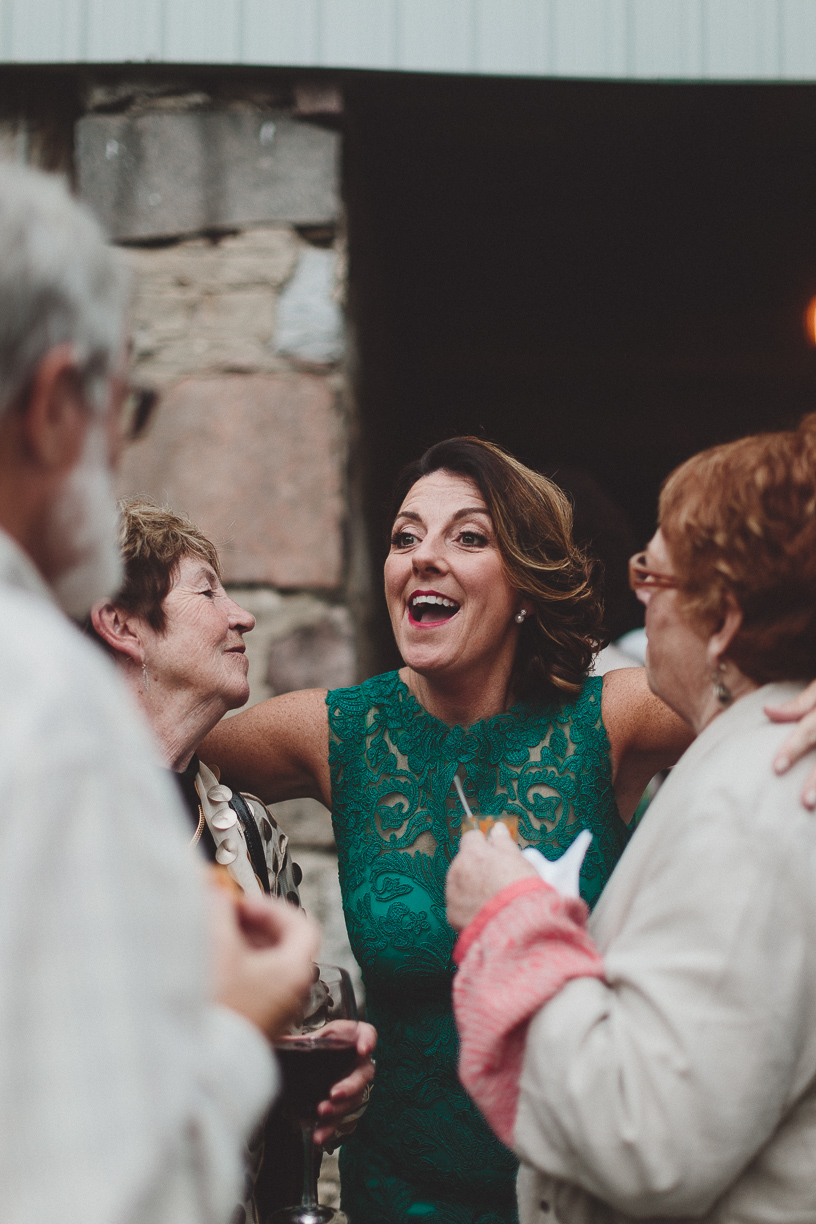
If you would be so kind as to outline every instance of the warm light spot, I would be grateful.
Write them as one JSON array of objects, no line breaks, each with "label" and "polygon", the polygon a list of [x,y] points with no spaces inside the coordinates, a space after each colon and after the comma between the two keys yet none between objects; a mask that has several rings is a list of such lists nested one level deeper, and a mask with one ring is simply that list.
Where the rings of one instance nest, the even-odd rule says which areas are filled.
[{"label": "warm light spot", "polygon": [[809,301],[806,309],[804,319],[805,331],[808,341],[811,345],[816,346],[816,296]]}]

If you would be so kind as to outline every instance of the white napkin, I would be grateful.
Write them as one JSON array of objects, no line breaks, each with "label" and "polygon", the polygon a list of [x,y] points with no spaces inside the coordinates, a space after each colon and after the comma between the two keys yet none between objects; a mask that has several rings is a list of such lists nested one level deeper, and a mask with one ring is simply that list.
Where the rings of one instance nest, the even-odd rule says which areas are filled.
[{"label": "white napkin", "polygon": [[522,850],[522,854],[532,865],[542,879],[565,897],[579,898],[579,876],[584,859],[592,840],[592,834],[587,830],[583,830],[576,837],[566,852],[558,860],[549,860],[538,850],[532,847],[528,847]]}]

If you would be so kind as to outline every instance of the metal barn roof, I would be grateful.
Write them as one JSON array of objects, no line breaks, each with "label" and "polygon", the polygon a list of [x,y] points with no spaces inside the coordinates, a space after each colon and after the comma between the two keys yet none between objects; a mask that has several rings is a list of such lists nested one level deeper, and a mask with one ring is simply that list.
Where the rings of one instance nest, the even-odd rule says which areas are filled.
[{"label": "metal barn roof", "polygon": [[151,62],[177,64],[228,64],[549,77],[651,80],[816,80],[816,0],[0,0],[0,62],[42,64]]}]

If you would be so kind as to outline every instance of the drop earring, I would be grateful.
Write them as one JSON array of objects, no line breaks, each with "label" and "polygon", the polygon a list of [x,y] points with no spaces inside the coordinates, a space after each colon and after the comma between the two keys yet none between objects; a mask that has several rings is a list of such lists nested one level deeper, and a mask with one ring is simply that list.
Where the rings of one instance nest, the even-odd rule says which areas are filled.
[{"label": "drop earring", "polygon": [[149,676],[146,665],[146,661],[143,661],[142,666],[143,678],[143,682],[145,691],[149,691],[150,687],[150,683]]},{"label": "drop earring", "polygon": [[521,608],[516,614],[514,618],[516,624],[522,625],[527,615],[526,609]]},{"label": "drop earring", "polygon": [[733,695],[725,682],[724,675],[726,669],[724,663],[720,662],[712,676],[713,685],[715,698],[723,708],[727,707],[733,700]]}]

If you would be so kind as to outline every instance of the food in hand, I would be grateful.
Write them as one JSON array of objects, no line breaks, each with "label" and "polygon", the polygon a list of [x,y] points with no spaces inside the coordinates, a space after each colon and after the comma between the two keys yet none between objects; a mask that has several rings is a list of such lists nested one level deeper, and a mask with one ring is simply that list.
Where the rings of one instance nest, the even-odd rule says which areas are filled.
[{"label": "food in hand", "polygon": [[236,880],[232,877],[225,866],[218,864],[209,864],[209,874],[210,882],[233,897],[243,897],[243,890]]},{"label": "food in hand", "polygon": [[483,816],[476,816],[475,819],[480,831],[486,836],[493,827],[497,824],[504,824],[507,828],[513,840],[518,843],[518,815],[505,815],[500,817]]}]

